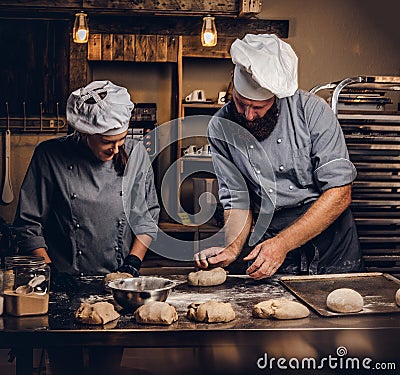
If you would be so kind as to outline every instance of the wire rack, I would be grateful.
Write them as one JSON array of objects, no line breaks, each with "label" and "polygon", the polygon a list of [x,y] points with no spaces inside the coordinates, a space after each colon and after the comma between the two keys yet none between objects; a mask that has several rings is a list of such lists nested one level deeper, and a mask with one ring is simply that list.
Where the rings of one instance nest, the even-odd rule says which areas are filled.
[{"label": "wire rack", "polygon": [[0,130],[8,130],[14,133],[50,133],[67,132],[67,125],[65,116],[61,116],[59,112],[59,103],[56,103],[56,115],[54,116],[43,114],[43,103],[40,103],[40,114],[37,116],[28,116],[26,112],[26,103],[23,101],[23,116],[10,116],[8,102],[5,103],[6,109],[6,117],[0,117]]}]

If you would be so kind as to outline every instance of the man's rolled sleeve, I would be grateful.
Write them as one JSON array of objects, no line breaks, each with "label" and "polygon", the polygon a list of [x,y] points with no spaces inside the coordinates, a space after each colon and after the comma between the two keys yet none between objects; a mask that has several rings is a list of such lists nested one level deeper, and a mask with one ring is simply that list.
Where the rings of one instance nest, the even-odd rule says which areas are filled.
[{"label": "man's rolled sleeve", "polygon": [[321,191],[325,191],[331,188],[335,187],[342,186],[352,183],[355,179],[357,175],[356,168],[350,160],[343,158],[338,158],[330,161],[320,166],[316,169],[314,173],[316,182],[318,186]]},{"label": "man's rolled sleeve", "polygon": [[222,205],[225,210],[234,209],[238,209],[249,210],[249,196],[248,191],[233,191],[226,188],[220,188],[219,191],[219,198]]}]

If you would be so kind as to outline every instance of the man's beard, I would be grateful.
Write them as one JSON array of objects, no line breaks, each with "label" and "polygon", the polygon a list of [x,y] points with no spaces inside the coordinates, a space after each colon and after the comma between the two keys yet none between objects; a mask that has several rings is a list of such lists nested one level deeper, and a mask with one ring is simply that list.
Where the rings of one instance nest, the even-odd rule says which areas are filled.
[{"label": "man's beard", "polygon": [[248,130],[258,141],[262,141],[269,137],[276,125],[278,118],[278,113],[279,113],[276,101],[276,99],[271,107],[263,117],[254,119],[253,121],[248,121],[244,115],[239,113],[233,100],[227,104],[228,109],[229,119],[237,123],[241,126]]}]

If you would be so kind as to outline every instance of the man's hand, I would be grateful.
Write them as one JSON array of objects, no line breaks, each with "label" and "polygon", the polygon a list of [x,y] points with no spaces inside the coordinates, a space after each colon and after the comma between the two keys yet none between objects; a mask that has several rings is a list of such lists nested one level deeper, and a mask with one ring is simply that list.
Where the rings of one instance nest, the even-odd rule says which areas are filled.
[{"label": "man's hand", "polygon": [[263,242],[256,246],[253,250],[244,260],[250,260],[255,259],[254,263],[246,271],[253,279],[260,279],[272,276],[277,270],[283,262],[288,252],[301,246],[322,232],[340,216],[343,212],[351,203],[351,185],[346,185],[329,189],[322,194],[300,218],[279,233],[274,237]]},{"label": "man's hand", "polygon": [[255,259],[251,266],[245,272],[254,279],[258,280],[272,276],[278,269],[282,264],[285,259],[287,252],[284,247],[280,240],[275,237],[263,242],[257,245],[243,260],[251,260]]},{"label": "man's hand", "polygon": [[212,247],[201,251],[195,254],[194,257],[195,262],[198,267],[204,269],[210,267],[226,267],[236,260],[236,259],[240,253],[231,247]]}]

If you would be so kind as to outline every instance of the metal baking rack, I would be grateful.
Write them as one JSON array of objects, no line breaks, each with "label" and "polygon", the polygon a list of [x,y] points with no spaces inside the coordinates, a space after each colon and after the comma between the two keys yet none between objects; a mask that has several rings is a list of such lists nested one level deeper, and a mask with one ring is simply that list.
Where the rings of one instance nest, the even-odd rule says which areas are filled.
[{"label": "metal baking rack", "polygon": [[23,116],[10,116],[8,102],[5,103],[6,109],[6,117],[0,117],[0,130],[7,130],[14,133],[55,133],[67,131],[66,118],[59,115],[59,103],[56,103],[56,116],[43,115],[43,103],[40,103],[40,112],[39,116],[28,116],[26,112],[26,103],[22,102],[23,108]]},{"label": "metal baking rack", "polygon": [[[372,99],[380,99],[389,93],[396,102],[400,90],[400,76],[357,76],[344,79],[340,81],[322,84],[313,88],[311,92],[316,93],[325,88],[331,95],[331,107],[337,116],[346,141],[350,159],[357,169],[357,176],[352,185],[352,200],[351,207],[356,223],[366,269],[368,272],[379,271],[396,275],[400,275],[400,174],[400,119],[399,102],[397,106],[398,110],[393,109],[387,110],[384,105],[380,110],[372,109],[377,106],[360,105],[357,101],[360,97]],[[343,97],[356,97],[354,103],[347,108],[338,108],[339,102],[343,103]]]},{"label": "metal baking rack", "polygon": [[331,107],[335,114],[338,114],[338,109],[339,95],[345,88],[348,89],[350,85],[354,89],[359,88],[368,92],[373,92],[377,90],[392,91],[400,91],[400,76],[356,76],[344,79],[340,81],[327,83],[318,85],[312,88],[310,92],[314,94],[321,90],[325,89],[333,91],[331,101]]}]

